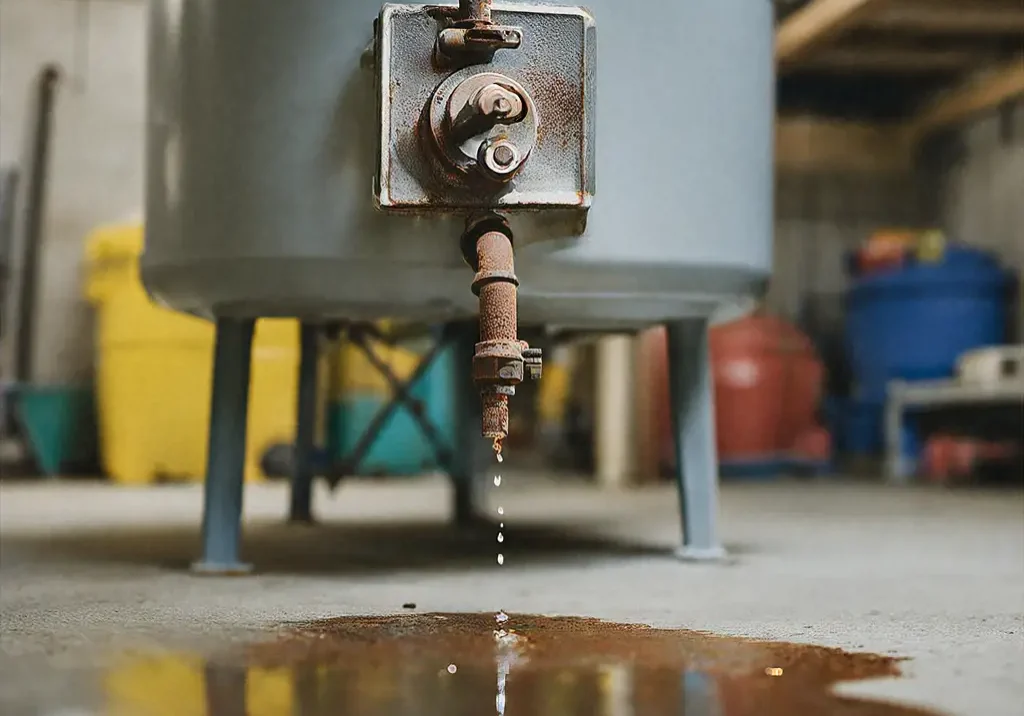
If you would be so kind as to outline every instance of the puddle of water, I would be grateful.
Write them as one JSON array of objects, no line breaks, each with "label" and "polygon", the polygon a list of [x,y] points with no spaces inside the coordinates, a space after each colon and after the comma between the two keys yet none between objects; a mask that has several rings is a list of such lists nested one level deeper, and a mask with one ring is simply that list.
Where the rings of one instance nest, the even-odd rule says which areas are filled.
[{"label": "puddle of water", "polygon": [[394,616],[342,618],[296,626],[274,642],[257,645],[233,660],[211,663],[185,657],[136,662],[110,675],[106,683],[110,716],[153,716],[170,712],[180,716],[478,716],[503,712],[507,716],[806,716],[831,713],[840,716],[923,716],[926,711],[879,702],[833,696],[829,687],[839,681],[898,675],[897,660],[884,656],[848,653],[823,647],[749,641],[690,632],[604,622],[587,618],[547,617],[500,613],[506,636],[496,638],[495,614],[406,614]]}]

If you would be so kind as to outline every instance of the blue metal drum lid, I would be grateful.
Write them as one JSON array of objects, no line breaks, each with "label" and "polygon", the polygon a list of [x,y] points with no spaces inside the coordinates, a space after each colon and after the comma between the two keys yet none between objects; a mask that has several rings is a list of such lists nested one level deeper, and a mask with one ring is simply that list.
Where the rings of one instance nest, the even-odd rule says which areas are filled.
[{"label": "blue metal drum lid", "polygon": [[856,279],[852,284],[849,294],[850,300],[854,302],[876,300],[883,294],[942,290],[948,288],[996,293],[1003,292],[1011,282],[1012,274],[1000,266],[997,259],[989,253],[966,247],[951,246],[947,248],[942,261],[937,263],[914,263],[896,270],[886,271]]}]

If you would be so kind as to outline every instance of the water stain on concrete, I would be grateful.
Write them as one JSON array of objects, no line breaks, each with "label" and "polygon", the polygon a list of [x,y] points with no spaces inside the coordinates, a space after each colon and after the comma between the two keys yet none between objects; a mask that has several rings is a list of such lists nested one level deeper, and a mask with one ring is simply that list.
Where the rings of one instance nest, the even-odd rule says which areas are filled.
[{"label": "water stain on concrete", "polygon": [[[811,716],[822,713],[843,716],[924,716],[933,712],[876,701],[839,697],[830,691],[837,682],[899,675],[898,658],[789,643],[753,641],[694,632],[606,622],[589,618],[512,615],[499,626],[493,614],[430,613],[375,617],[350,617],[290,626],[276,640],[251,647],[238,657],[204,662],[198,674],[203,693],[193,698],[197,713],[212,716],[472,716],[497,713],[510,716]],[[135,704],[123,704],[135,716],[160,713],[174,689],[145,687],[134,681]],[[495,629],[506,628],[513,636],[496,640]],[[499,696],[499,684],[504,684],[504,699]]]}]

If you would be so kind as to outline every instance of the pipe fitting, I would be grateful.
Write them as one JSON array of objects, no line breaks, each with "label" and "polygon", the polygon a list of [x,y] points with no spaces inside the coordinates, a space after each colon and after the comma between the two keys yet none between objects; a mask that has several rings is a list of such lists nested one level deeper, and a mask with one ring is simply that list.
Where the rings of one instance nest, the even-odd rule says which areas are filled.
[{"label": "pipe fitting", "polygon": [[541,355],[539,349],[532,349],[517,337],[517,294],[518,280],[515,275],[511,233],[501,217],[492,214],[470,218],[463,239],[463,249],[474,247],[472,264],[476,271],[471,288],[479,298],[480,340],[476,345],[472,366],[472,377],[481,392],[483,413],[482,418],[482,434],[494,440],[495,450],[500,452],[501,444],[508,432],[508,398],[515,393],[515,387],[527,377],[539,377],[541,369]]}]

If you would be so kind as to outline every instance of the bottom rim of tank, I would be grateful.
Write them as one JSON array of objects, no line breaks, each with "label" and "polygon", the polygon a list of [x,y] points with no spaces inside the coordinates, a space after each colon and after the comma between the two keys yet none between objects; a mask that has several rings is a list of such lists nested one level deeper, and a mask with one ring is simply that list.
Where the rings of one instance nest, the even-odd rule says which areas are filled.
[{"label": "bottom rim of tank", "polygon": [[[473,273],[466,267],[393,265],[385,274],[382,263],[337,260],[244,258],[231,260],[204,260],[171,264],[142,261],[142,278],[148,292],[158,303],[182,311],[210,317],[292,317],[321,321],[397,319],[438,323],[476,317],[478,301],[469,288]],[[724,304],[763,293],[768,278],[764,272],[727,266],[611,266],[589,265],[552,272],[528,266],[518,270],[521,281],[518,304],[519,324],[553,324],[576,328],[633,328],[677,319],[707,317]]]}]

